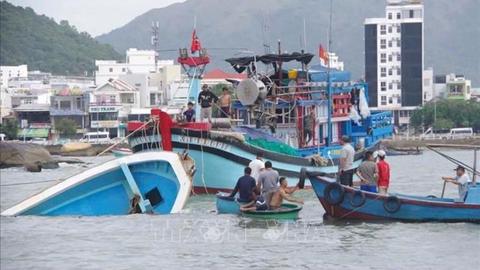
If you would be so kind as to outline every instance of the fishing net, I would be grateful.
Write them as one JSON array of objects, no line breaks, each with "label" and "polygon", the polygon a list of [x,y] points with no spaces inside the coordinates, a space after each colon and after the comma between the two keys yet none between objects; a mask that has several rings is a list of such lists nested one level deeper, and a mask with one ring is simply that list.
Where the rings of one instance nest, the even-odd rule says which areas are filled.
[{"label": "fishing net", "polygon": [[266,139],[260,138],[253,139],[251,138],[247,138],[246,142],[254,146],[270,151],[283,154],[294,156],[298,156],[296,149],[286,144],[276,141],[270,141]]}]

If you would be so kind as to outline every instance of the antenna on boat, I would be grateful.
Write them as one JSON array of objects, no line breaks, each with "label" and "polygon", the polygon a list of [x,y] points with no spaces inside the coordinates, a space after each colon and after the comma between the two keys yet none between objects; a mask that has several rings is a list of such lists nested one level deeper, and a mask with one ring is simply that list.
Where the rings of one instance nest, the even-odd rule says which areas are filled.
[{"label": "antenna on boat", "polygon": [[[332,121],[331,117],[332,111],[332,98],[330,68],[330,60],[331,59],[327,58],[327,83],[328,105],[328,138],[325,145],[330,146],[332,139]],[[333,2],[334,1],[330,0],[330,7],[329,24],[328,35],[327,52],[327,56],[331,50],[332,41],[331,37],[332,27]]]}]

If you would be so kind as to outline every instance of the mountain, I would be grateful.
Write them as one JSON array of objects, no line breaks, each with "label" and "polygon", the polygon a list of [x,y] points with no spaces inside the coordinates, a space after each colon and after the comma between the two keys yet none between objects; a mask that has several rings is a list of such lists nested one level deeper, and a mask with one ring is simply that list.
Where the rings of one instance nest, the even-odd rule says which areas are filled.
[{"label": "mountain", "polygon": [[[262,54],[264,40],[276,51],[278,38],[281,40],[282,50],[297,51],[301,49],[304,19],[306,24],[307,51],[317,53],[319,43],[326,45],[329,21],[329,0],[241,0],[190,0],[161,8],[153,9],[137,17],[127,24],[106,34],[96,37],[99,42],[110,44],[120,53],[131,47],[146,49],[150,48],[151,23],[157,20],[160,24],[159,35],[163,58],[177,58],[177,48],[189,46],[195,15],[197,33],[205,48],[245,48]],[[435,75],[450,72],[466,75],[478,85],[480,81],[480,55],[478,51],[480,47],[480,2],[476,0],[453,1],[449,0],[425,0],[425,68],[434,67]],[[385,0],[342,0],[333,2],[332,48],[345,63],[345,67],[352,72],[354,78],[362,77],[364,72],[364,32],[363,23],[365,18],[385,16]],[[240,49],[210,49],[209,54],[214,58],[210,67],[228,67],[222,59],[236,55]],[[267,26],[267,31],[262,31],[263,26]]]},{"label": "mountain", "polygon": [[54,20],[43,15],[38,15],[30,8],[17,7],[3,0],[0,4],[0,65],[13,65],[28,64],[29,70],[39,70],[61,75],[84,75],[86,70],[92,75],[95,59],[121,59],[121,55],[117,52],[109,45],[101,44],[85,32],[79,33],[74,26],[69,25],[67,21],[62,21],[58,25]]}]

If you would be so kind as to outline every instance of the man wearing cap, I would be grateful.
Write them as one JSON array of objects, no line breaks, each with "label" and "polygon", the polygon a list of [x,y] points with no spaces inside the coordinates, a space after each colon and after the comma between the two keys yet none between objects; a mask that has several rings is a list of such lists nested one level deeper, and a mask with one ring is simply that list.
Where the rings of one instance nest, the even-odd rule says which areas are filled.
[{"label": "man wearing cap", "polygon": [[200,116],[200,120],[202,123],[205,118],[208,118],[209,123],[211,123],[212,113],[212,104],[217,102],[218,101],[218,97],[210,91],[208,85],[204,84],[202,87],[202,91],[200,92],[198,97],[198,101],[201,107]]},{"label": "man wearing cap", "polygon": [[454,183],[452,184],[458,185],[459,198],[463,201],[467,191],[467,186],[470,181],[470,180],[469,176],[465,173],[465,169],[463,166],[459,165],[455,170],[456,172],[456,176],[454,177],[442,177],[443,180],[447,182]]},{"label": "man wearing cap", "polygon": [[345,135],[340,138],[340,143],[342,146],[338,169],[338,177],[342,185],[353,186],[353,176],[354,172],[353,163],[354,159],[355,151],[350,142],[350,138]]},{"label": "man wearing cap", "polygon": [[385,161],[386,154],[384,150],[380,150],[377,152],[377,156],[379,160],[377,163],[378,179],[377,183],[378,187],[378,190],[380,194],[386,195],[388,191],[390,176],[390,168],[389,164]]}]

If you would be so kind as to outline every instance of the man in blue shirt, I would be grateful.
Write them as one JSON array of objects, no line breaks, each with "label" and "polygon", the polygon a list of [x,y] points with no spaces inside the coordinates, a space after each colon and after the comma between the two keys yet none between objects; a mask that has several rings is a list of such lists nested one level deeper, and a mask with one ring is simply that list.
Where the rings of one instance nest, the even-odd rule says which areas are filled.
[{"label": "man in blue shirt", "polygon": [[244,176],[240,177],[237,182],[235,187],[231,194],[229,196],[233,198],[238,191],[240,193],[238,201],[243,202],[250,202],[254,200],[256,196],[255,192],[256,188],[256,182],[254,178],[250,176],[251,172],[251,168],[247,167],[244,170]]},{"label": "man in blue shirt", "polygon": [[192,102],[188,102],[188,106],[187,110],[183,113],[184,116],[186,121],[189,122],[195,122],[195,110],[193,109],[193,105],[194,106]]}]

